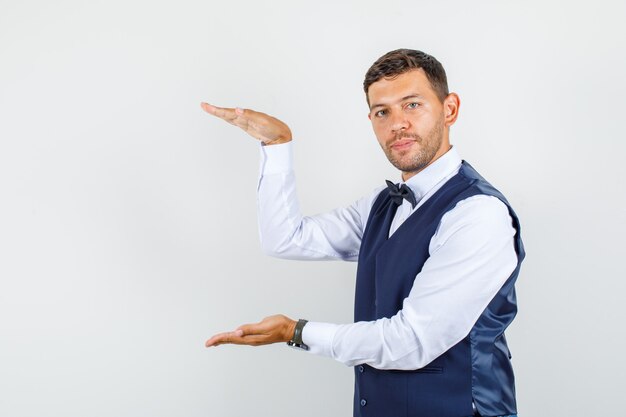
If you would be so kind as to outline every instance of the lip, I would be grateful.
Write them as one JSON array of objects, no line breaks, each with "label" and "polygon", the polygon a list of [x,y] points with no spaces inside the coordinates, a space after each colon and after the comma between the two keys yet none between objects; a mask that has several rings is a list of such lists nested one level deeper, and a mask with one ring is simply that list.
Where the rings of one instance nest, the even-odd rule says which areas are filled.
[{"label": "lip", "polygon": [[405,150],[411,147],[415,142],[415,140],[411,139],[402,139],[395,142],[391,145],[391,148],[395,150]]}]

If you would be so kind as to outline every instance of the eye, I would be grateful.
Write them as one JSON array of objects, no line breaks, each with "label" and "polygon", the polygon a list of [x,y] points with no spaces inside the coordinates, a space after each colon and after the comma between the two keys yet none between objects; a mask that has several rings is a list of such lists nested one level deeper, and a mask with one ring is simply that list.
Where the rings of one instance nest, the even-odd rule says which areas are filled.
[{"label": "eye", "polygon": [[387,113],[387,111],[385,110],[380,110],[375,113],[375,117],[382,117],[386,115]]},{"label": "eye", "polygon": [[411,109],[415,109],[415,108],[419,107],[419,103],[415,102],[414,102],[407,104],[407,107]]}]

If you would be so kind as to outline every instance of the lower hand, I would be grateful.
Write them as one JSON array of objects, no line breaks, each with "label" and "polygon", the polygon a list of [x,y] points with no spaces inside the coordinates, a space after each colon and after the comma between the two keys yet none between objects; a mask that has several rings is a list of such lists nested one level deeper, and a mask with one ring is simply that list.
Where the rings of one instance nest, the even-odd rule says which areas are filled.
[{"label": "lower hand", "polygon": [[297,322],[283,315],[276,315],[264,318],[261,322],[254,324],[246,324],[238,327],[235,331],[220,333],[213,336],[205,342],[205,347],[217,346],[224,344],[234,344],[256,346],[289,341],[293,336]]}]

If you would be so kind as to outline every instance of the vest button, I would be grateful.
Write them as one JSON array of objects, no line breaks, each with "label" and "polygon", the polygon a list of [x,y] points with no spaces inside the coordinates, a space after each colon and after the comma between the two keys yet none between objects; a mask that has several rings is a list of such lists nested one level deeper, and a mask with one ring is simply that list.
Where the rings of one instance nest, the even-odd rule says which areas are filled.
[{"label": "vest button", "polygon": [[364,399],[362,399],[361,398],[360,403],[361,406],[365,406],[367,403],[368,402]]},{"label": "vest button", "polygon": [[358,368],[359,372],[362,373],[364,372],[364,368],[361,364]]}]

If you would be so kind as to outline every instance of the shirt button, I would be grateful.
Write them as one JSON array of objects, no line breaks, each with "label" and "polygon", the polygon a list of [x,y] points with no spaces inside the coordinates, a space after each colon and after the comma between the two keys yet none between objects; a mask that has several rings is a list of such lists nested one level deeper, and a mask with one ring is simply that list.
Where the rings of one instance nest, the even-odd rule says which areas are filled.
[{"label": "shirt button", "polygon": [[361,364],[358,368],[359,372],[362,373],[364,372],[364,368]]},{"label": "shirt button", "polygon": [[362,399],[361,398],[360,403],[361,406],[365,406],[367,403],[368,402],[364,399]]}]

